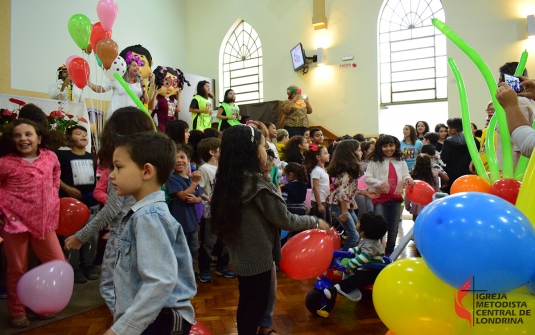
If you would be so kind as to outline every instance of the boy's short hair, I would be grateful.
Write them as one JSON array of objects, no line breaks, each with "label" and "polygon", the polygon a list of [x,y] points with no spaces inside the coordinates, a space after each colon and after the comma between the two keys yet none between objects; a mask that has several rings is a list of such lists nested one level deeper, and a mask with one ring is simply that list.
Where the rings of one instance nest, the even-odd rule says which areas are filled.
[{"label": "boy's short hair", "polygon": [[122,136],[118,147],[122,147],[126,148],[130,155],[132,160],[141,168],[148,163],[154,166],[156,170],[156,175],[158,183],[162,185],[168,180],[174,168],[176,161],[176,147],[173,140],[163,134],[151,131],[147,131],[132,135]]},{"label": "boy's short hair", "polygon": [[186,154],[187,158],[191,160],[191,158],[193,154],[193,148],[190,146],[186,144],[176,144],[176,152],[183,152]]},{"label": "boy's short hair", "polygon": [[278,142],[282,141],[284,137],[289,137],[289,132],[285,129],[278,129],[276,134],[277,134],[276,138]]},{"label": "boy's short hair", "polygon": [[81,130],[85,132],[86,133],[88,133],[87,128],[84,127],[80,125],[77,125],[67,128],[65,136],[66,143],[69,147],[73,148],[76,143],[75,142],[72,138],[72,134],[74,131],[75,130]]},{"label": "boy's short hair", "polygon": [[432,156],[435,156],[436,152],[436,148],[432,145],[428,144],[430,145],[423,145],[420,151],[420,153],[425,154]]},{"label": "boy's short hair", "polygon": [[386,234],[387,230],[387,222],[383,216],[372,211],[363,215],[360,220],[360,230],[365,234],[367,238],[374,240],[380,239]]},{"label": "boy's short hair", "polygon": [[197,150],[201,158],[204,162],[208,162],[211,159],[212,155],[209,151],[215,151],[219,148],[221,144],[221,140],[219,138],[209,137],[211,138],[206,138],[201,140],[197,146]]},{"label": "boy's short hair", "polygon": [[451,118],[447,120],[447,122],[448,128],[452,128],[452,129],[456,130],[457,133],[459,133],[463,131],[462,123],[462,119],[460,118]]},{"label": "boy's short hair", "polygon": [[422,137],[425,139],[429,140],[432,145],[435,145],[437,142],[439,138],[439,137],[438,133],[434,132],[428,132]]}]

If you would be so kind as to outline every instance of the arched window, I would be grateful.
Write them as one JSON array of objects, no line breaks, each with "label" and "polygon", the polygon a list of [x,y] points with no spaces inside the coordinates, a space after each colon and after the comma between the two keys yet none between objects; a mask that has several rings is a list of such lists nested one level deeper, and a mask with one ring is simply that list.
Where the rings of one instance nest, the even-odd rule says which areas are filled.
[{"label": "arched window", "polygon": [[409,103],[417,101],[443,101],[447,99],[447,72],[446,39],[431,23],[431,19],[437,18],[445,22],[445,14],[440,0],[385,0],[379,20],[379,52],[380,74],[380,92],[382,106],[399,103]]},{"label": "arched window", "polygon": [[236,103],[254,103],[263,101],[262,49],[260,39],[258,35],[251,25],[239,18],[233,25],[223,40],[220,51],[220,81],[219,85],[220,93],[220,99],[222,102],[224,92],[231,87],[236,93]]}]

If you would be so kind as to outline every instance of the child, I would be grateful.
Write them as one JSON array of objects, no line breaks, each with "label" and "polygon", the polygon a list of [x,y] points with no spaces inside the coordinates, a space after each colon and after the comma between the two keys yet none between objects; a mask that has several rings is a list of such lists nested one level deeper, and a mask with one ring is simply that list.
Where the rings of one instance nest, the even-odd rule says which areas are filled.
[{"label": "child", "polygon": [[422,148],[427,145],[431,145],[435,148],[432,159],[433,164],[440,165],[444,165],[440,158],[440,154],[441,153],[436,150],[436,146],[438,142],[439,138],[439,134],[435,132],[429,132],[424,135],[424,139],[422,141],[423,145]]},{"label": "child", "polygon": [[[434,192],[439,192],[440,188],[439,179],[439,171],[432,168],[432,162],[429,156],[423,153],[417,156],[416,162],[413,169],[410,173],[413,180],[420,180],[425,182],[429,184],[436,191]],[[426,205],[412,203],[406,195],[405,200],[405,209],[413,215],[413,221],[415,221],[419,213]]]},{"label": "child", "polygon": [[404,184],[413,185],[414,182],[410,176],[407,165],[404,160],[404,156],[400,149],[400,143],[396,138],[390,135],[383,135],[377,142],[371,161],[368,165],[365,175],[365,181],[369,188],[380,194],[377,198],[373,200],[374,207],[374,211],[378,214],[382,215],[387,221],[388,225],[388,234],[386,248],[386,255],[388,256],[393,252],[398,232],[400,217],[403,187]]},{"label": "child", "polygon": [[[106,201],[106,205],[100,210],[93,220],[89,222],[80,230],[76,234],[69,237],[65,240],[65,247],[68,249],[80,249],[85,242],[109,224],[110,226],[110,233],[107,242],[101,269],[100,292],[112,314],[114,316],[115,298],[115,293],[113,279],[115,265],[116,249],[118,231],[121,220],[130,210],[136,201],[134,197],[130,196],[120,196],[116,193],[111,180],[108,178],[108,197]],[[101,136],[101,147],[98,153],[98,157],[101,165],[107,169],[113,166],[112,159],[114,151],[120,138],[126,136],[135,134],[140,132],[153,130],[153,123],[149,116],[140,110],[134,107],[119,108],[106,123]]]},{"label": "child", "polygon": [[[96,184],[96,171],[94,163],[94,156],[86,151],[86,146],[88,142],[87,128],[77,125],[67,129],[66,134],[67,141],[72,150],[58,150],[56,154],[60,163],[61,169],[61,176],[59,196],[76,198],[85,204],[90,210],[92,216],[96,215],[101,207],[92,195]],[[66,251],[66,255],[74,271],[74,283],[85,283],[89,280],[97,280],[99,276],[93,264],[96,256],[98,239],[98,234],[93,234],[79,251],[74,249]]]},{"label": "child", "polygon": [[284,148],[286,144],[289,140],[289,134],[287,130],[285,129],[278,129],[276,139],[277,137],[277,143],[276,147],[279,157],[282,157]]},{"label": "child", "polygon": [[177,144],[187,144],[190,136],[189,130],[189,126],[186,121],[180,120],[171,120],[166,124],[165,134],[170,138]]},{"label": "child", "polygon": [[357,217],[355,213],[357,206],[355,199],[355,194],[361,194],[373,197],[374,195],[365,190],[358,190],[358,178],[363,174],[360,164],[360,160],[362,153],[359,142],[351,139],[352,140],[345,140],[337,144],[331,161],[327,170],[330,177],[334,178],[333,187],[331,192],[325,201],[330,204],[331,208],[332,214],[342,226],[349,235],[341,250],[347,250],[357,245],[359,238],[356,228],[357,222]]},{"label": "child", "polygon": [[193,172],[190,177],[188,174],[192,151],[189,146],[178,144],[176,150],[176,161],[173,172],[166,184],[167,193],[170,194],[169,210],[171,214],[179,223],[183,229],[192,259],[196,259],[198,252],[198,219],[194,205],[201,202],[202,189],[197,186],[201,178],[201,173],[198,171]]},{"label": "child", "polygon": [[262,170],[266,162],[265,139],[258,130],[245,126],[236,126],[228,129],[224,132],[221,144],[221,155],[216,176],[217,182],[214,189],[211,204],[212,217],[211,221],[212,229],[227,245],[232,263],[238,276],[240,294],[237,312],[237,326],[239,334],[256,334],[262,317],[267,310],[270,290],[273,262],[281,262],[280,235],[278,229],[291,230],[299,230],[317,227],[328,231],[329,226],[326,222],[315,217],[294,215],[288,212],[284,202],[274,185],[263,175]]},{"label": "child", "polygon": [[282,196],[290,213],[298,215],[307,215],[308,209],[304,202],[306,200],[307,188],[306,184],[308,180],[306,171],[303,166],[296,163],[288,163],[284,169],[285,176],[288,183],[281,188]]},{"label": "child", "polygon": [[123,137],[113,154],[113,171],[108,175],[118,196],[133,196],[137,201],[122,220],[119,229],[121,233],[118,241],[114,282],[116,297],[114,324],[105,334],[169,334],[173,333],[188,334],[194,321],[194,310],[190,300],[196,295],[196,289],[191,257],[182,227],[169,212],[161,186],[167,181],[176,163],[176,148],[174,142],[165,135],[151,131]]},{"label": "child", "polygon": [[[220,148],[221,140],[217,138],[208,138],[202,140],[198,146],[198,150],[201,157],[206,163],[199,168],[201,175],[201,179],[199,184],[209,200],[212,196],[214,189],[220,154]],[[216,244],[218,237],[210,226],[210,220],[208,220],[210,211],[210,204],[205,204],[205,214],[201,220],[201,246],[199,254],[199,280],[202,282],[210,282],[212,279],[210,273],[210,268],[212,257],[212,253]],[[236,274],[228,269],[229,259],[228,251],[225,246],[221,251],[217,258],[215,274],[228,278],[234,278]]]},{"label": "child", "polygon": [[304,139],[306,140],[307,144],[311,144],[312,143],[311,139],[310,132],[309,130],[306,130],[303,135]]},{"label": "child", "polygon": [[312,192],[311,203],[312,207],[310,213],[328,222],[331,222],[331,217],[330,206],[326,201],[327,198],[330,192],[330,183],[329,176],[325,169],[325,164],[329,162],[330,156],[326,148],[322,145],[318,146],[311,145],[309,150],[305,156],[305,162],[304,164],[309,174],[312,181]]},{"label": "child", "polygon": [[58,226],[59,210],[59,201],[58,194],[60,182],[60,165],[56,155],[52,151],[46,150],[47,140],[47,135],[35,122],[25,119],[16,119],[3,135],[7,143],[8,154],[0,159],[0,233],[4,241],[4,247],[8,262],[6,274],[7,298],[8,311],[11,318],[11,325],[15,328],[24,328],[29,326],[29,321],[26,316],[26,309],[19,299],[17,293],[17,284],[27,270],[28,264],[28,249],[30,244],[42,263],[65,259],[55,232]]},{"label": "child", "polygon": [[383,264],[384,249],[382,245],[381,240],[387,230],[387,223],[384,217],[373,212],[368,212],[362,216],[356,228],[360,234],[361,238],[357,247],[347,250],[356,256],[352,259],[347,263],[347,269],[354,272],[354,274],[343,280],[340,283],[328,288],[324,289],[324,293],[328,299],[335,298],[338,293],[353,301],[357,301],[361,299],[354,299],[351,292],[374,283],[381,269],[365,269],[359,270],[358,268],[368,263],[376,263]]},{"label": "child", "polygon": [[415,129],[412,125],[405,125],[403,129],[403,140],[401,143],[401,150],[405,156],[405,161],[409,169],[411,171],[416,160],[416,156],[423,144],[417,137],[417,133]]},{"label": "child", "polygon": [[293,162],[299,164],[303,164],[304,158],[304,153],[309,150],[308,141],[302,136],[293,136],[285,146],[284,151],[283,160],[288,163]]},{"label": "child", "polygon": [[310,134],[311,144],[318,146],[322,145],[324,140],[324,137],[322,132],[321,129],[317,128],[313,128],[310,130]]}]

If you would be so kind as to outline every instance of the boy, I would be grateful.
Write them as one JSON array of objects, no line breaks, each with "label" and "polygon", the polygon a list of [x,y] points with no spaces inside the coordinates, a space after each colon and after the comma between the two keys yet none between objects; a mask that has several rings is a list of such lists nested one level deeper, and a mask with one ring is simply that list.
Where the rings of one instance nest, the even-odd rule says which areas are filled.
[{"label": "boy", "polygon": [[351,294],[355,289],[364,287],[374,283],[381,269],[366,269],[358,270],[357,268],[367,263],[383,263],[384,249],[382,245],[381,240],[387,231],[387,223],[384,217],[374,212],[368,212],[362,216],[356,227],[361,236],[358,246],[347,250],[355,255],[355,258],[351,259],[346,266],[348,270],[354,271],[353,275],[341,281],[340,283],[328,288],[324,289],[324,293],[328,299],[332,299],[338,293],[353,301],[357,301],[361,299],[361,294]]},{"label": "boy", "polygon": [[[100,209],[99,203],[94,199],[92,194],[95,188],[96,182],[96,168],[94,162],[94,156],[86,151],[88,140],[87,128],[77,125],[66,129],[66,135],[67,145],[73,149],[69,150],[58,150],[56,153],[61,166],[60,187],[59,198],[70,197],[80,200],[90,209],[91,214],[90,221]],[[85,283],[89,280],[95,280],[100,277],[93,265],[97,252],[98,234],[94,234],[79,250],[70,249],[65,251],[66,255],[74,271],[74,283]],[[63,242],[63,237],[60,237],[60,241]]]},{"label": "boy", "polygon": [[192,172],[191,178],[188,174],[189,165],[191,160],[192,150],[189,146],[178,144],[176,151],[176,161],[173,172],[166,184],[166,189],[170,196],[169,209],[170,213],[182,226],[188,245],[192,259],[196,259],[198,252],[198,220],[195,205],[201,202],[202,189],[197,186],[201,178],[201,173],[197,171]]},{"label": "boy", "polygon": [[324,137],[322,132],[321,129],[317,128],[312,128],[310,131],[310,136],[312,143],[312,144],[318,145],[323,145]]},{"label": "boy", "polygon": [[[220,146],[221,140],[218,138],[205,138],[198,143],[197,150],[202,159],[205,163],[199,169],[201,176],[199,184],[203,189],[207,197],[211,198],[215,183],[215,178],[217,170],[220,153]],[[210,267],[212,259],[212,254],[217,241],[217,237],[211,230],[208,218],[210,214],[210,210],[209,205],[205,205],[203,216],[200,223],[201,231],[201,247],[199,251],[199,280],[204,283],[211,282]],[[228,278],[234,278],[236,274],[228,269],[229,259],[228,252],[224,246],[219,247],[220,252],[214,252],[217,256],[216,268],[215,273]]]},{"label": "boy", "polygon": [[194,311],[190,301],[196,294],[195,280],[192,265],[192,261],[182,227],[170,214],[165,199],[164,192],[160,190],[162,184],[167,181],[176,162],[176,148],[174,142],[164,135],[156,132],[144,132],[122,138],[113,155],[114,170],[108,176],[118,196],[132,195],[137,201],[123,219],[118,231],[117,256],[114,278],[116,296],[114,324],[104,335],[170,334],[174,332],[187,335],[194,321]]}]

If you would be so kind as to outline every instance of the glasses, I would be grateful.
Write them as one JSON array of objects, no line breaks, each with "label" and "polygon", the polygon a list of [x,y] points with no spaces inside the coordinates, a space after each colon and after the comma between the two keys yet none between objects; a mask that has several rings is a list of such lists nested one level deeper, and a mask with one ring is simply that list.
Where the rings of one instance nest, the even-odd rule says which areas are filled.
[{"label": "glasses", "polygon": [[495,109],[487,109],[484,111],[489,112],[495,112]]},{"label": "glasses", "polygon": [[168,77],[167,77],[163,80],[162,85],[166,87],[170,87],[177,88],[178,86],[178,79],[176,78],[172,79]]}]

